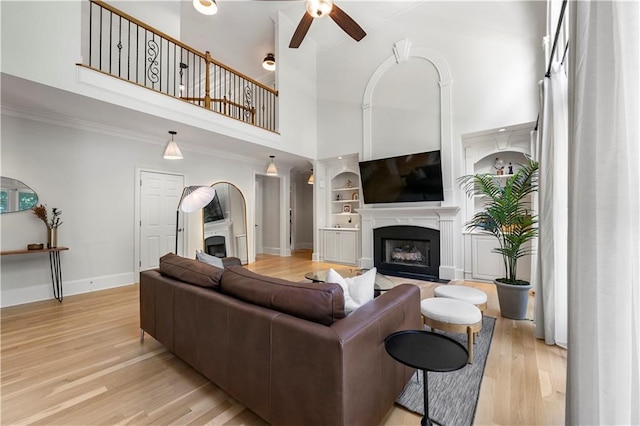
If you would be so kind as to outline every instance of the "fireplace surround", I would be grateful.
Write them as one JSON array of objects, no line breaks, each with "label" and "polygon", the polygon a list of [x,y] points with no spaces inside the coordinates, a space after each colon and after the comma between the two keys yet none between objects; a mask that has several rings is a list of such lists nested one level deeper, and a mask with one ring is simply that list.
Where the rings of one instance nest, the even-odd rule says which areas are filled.
[{"label": "fireplace surround", "polygon": [[[375,266],[374,251],[374,230],[391,226],[406,226],[426,228],[432,230],[439,231],[439,252],[440,260],[437,274],[432,274],[442,280],[448,280],[457,279],[455,262],[454,249],[456,243],[454,222],[460,207],[450,206],[436,206],[425,205],[421,206],[406,206],[363,207],[357,210],[361,217],[362,256],[360,260],[360,268],[369,269]],[[432,251],[436,249],[432,247]]]},{"label": "fireplace surround", "polygon": [[378,271],[383,274],[418,279],[439,280],[440,254],[440,231],[424,227],[400,225],[377,228],[373,230],[374,237],[374,264]]}]

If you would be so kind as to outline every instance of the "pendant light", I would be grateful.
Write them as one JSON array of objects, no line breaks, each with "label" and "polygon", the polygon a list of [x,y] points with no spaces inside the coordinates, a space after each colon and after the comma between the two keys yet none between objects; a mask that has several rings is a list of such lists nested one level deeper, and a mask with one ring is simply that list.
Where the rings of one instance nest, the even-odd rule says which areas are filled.
[{"label": "pendant light", "polygon": [[215,0],[193,0],[193,5],[196,10],[201,13],[205,15],[213,15],[217,13],[218,9],[217,4]]},{"label": "pendant light", "polygon": [[172,131],[167,132],[171,135],[171,140],[167,144],[164,153],[163,158],[165,159],[174,160],[179,159],[183,159],[183,156],[177,144],[174,140],[174,136],[178,132]]},{"label": "pendant light", "polygon": [[274,54],[272,53],[268,53],[263,60],[262,67],[266,70],[271,71],[275,71],[276,67],[276,63]]},{"label": "pendant light", "polygon": [[311,173],[307,181],[307,182],[309,185],[313,185],[314,183],[314,179],[313,168],[311,168]]},{"label": "pendant light", "polygon": [[270,155],[270,162],[267,168],[266,173],[267,176],[278,176],[278,172],[275,164],[274,161],[275,156],[274,155]]}]

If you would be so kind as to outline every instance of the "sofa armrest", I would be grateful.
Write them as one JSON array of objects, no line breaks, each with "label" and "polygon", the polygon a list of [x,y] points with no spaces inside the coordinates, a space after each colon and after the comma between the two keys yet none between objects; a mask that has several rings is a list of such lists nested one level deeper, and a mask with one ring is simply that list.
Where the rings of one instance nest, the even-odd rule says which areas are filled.
[{"label": "sofa armrest", "polygon": [[[405,366],[396,361],[387,354],[384,343],[387,336],[397,331],[423,328],[420,310],[420,290],[416,285],[404,284],[393,288],[370,302],[362,306],[345,318],[333,324],[331,328],[336,332],[342,342],[343,362],[343,381],[342,406],[346,407],[343,417],[346,425],[367,424],[375,424],[385,416],[415,370]],[[379,412],[371,412],[373,406]]]},{"label": "sofa armrest", "polygon": [[[272,361],[271,422],[275,424],[317,424],[322,417],[324,424],[350,426],[379,424],[414,371],[395,361],[385,352],[384,341],[388,334],[405,329],[416,329],[422,326],[420,315],[420,295],[418,287],[411,285],[402,285],[392,289],[329,326],[314,323],[282,314],[273,320],[272,335]],[[315,401],[311,406],[307,401]]]},{"label": "sofa armrest", "polygon": [[242,266],[241,261],[239,258],[235,257],[226,257],[222,259],[222,260],[224,267],[227,268],[231,266]]}]

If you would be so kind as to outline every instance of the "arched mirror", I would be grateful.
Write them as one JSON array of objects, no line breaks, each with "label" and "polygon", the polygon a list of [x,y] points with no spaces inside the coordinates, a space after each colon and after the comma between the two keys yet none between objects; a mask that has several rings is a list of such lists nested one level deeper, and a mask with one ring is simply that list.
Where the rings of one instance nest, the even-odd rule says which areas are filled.
[{"label": "arched mirror", "polygon": [[244,197],[240,190],[233,184],[226,182],[221,182],[211,185],[215,189],[216,194],[211,202],[203,208],[203,221],[204,251],[209,254],[220,258],[233,256],[239,258],[244,265],[248,262],[247,234],[246,221],[246,205]]},{"label": "arched mirror", "polygon": [[7,177],[0,177],[0,213],[8,213],[29,210],[38,203],[38,196],[33,190],[21,181]]}]

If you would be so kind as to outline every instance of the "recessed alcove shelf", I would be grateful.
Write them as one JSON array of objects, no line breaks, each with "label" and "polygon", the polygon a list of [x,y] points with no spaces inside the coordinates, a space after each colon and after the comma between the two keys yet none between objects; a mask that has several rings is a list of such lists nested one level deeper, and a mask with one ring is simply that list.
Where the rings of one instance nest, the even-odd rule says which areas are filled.
[{"label": "recessed alcove shelf", "polygon": [[[512,166],[514,175],[521,165],[525,163],[532,151],[531,132],[535,126],[535,121],[517,125],[462,135],[462,141],[465,157],[465,175],[485,173],[491,174],[500,181],[504,181],[513,175],[508,173],[509,162]],[[504,266],[501,256],[493,252],[498,243],[494,237],[480,232],[467,231],[463,227],[464,253],[464,278],[468,279],[490,281],[504,274]],[[465,196],[463,219],[465,224],[475,213],[482,210],[484,202],[487,198],[483,196],[475,196],[470,198]],[[526,258],[523,262],[519,263],[518,269],[523,275],[523,279],[529,279],[531,267],[530,259]],[[498,175],[494,165],[497,157],[503,160],[505,165],[503,175]]]}]

